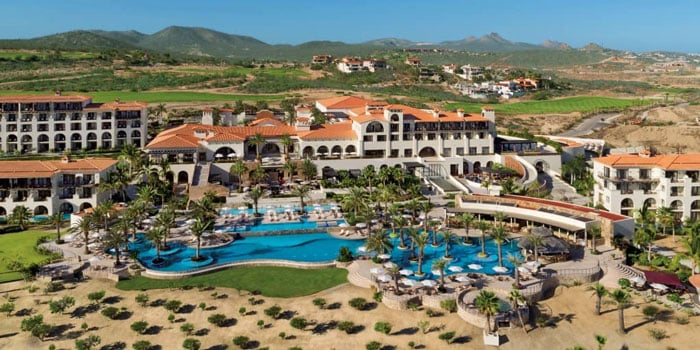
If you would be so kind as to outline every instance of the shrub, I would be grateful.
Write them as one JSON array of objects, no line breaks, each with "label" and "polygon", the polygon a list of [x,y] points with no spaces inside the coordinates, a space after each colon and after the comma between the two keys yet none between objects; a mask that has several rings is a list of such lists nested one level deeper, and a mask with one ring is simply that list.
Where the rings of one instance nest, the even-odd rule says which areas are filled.
[{"label": "shrub", "polygon": [[423,332],[421,333],[426,334],[430,328],[430,322],[426,320],[420,320],[422,321],[418,321],[418,328]]},{"label": "shrub", "polygon": [[380,343],[376,341],[373,341],[368,343],[365,345],[366,350],[379,350],[381,347],[381,343]]},{"label": "shrub", "polygon": [[191,335],[194,330],[195,326],[191,323],[186,323],[180,326],[180,328],[181,332],[185,333],[187,336]]},{"label": "shrub", "polygon": [[677,316],[676,317],[676,322],[681,325],[685,325],[689,323],[689,319],[688,316],[684,315],[679,315]]},{"label": "shrub", "polygon": [[65,289],[65,286],[60,282],[53,281],[48,283],[44,290],[46,293],[50,293],[59,291]]},{"label": "shrub", "polygon": [[354,331],[355,325],[352,321],[342,321],[337,324],[337,329],[341,331],[348,333],[346,334],[350,334]]},{"label": "shrub", "polygon": [[259,328],[259,329],[263,329],[265,325],[265,322],[262,320],[258,320],[257,323],[256,323]]},{"label": "shrub", "polygon": [[652,328],[648,330],[650,336],[651,338],[657,341],[659,341],[667,337],[667,335],[666,331],[661,329],[656,328]]},{"label": "shrub", "polygon": [[169,311],[173,312],[177,312],[180,308],[182,304],[182,302],[178,300],[169,300],[164,304],[164,308]]},{"label": "shrub", "polygon": [[442,300],[440,303],[441,308],[446,311],[450,313],[453,313],[457,311],[457,305],[456,300],[452,299],[445,299],[447,300]]},{"label": "shrub", "polygon": [[354,308],[358,310],[363,310],[366,308],[367,304],[367,303],[366,299],[362,298],[354,298],[349,301],[349,305]]},{"label": "shrub", "polygon": [[343,246],[339,248],[338,258],[337,256],[336,260],[339,262],[349,262],[353,260],[353,256],[351,251],[350,250],[347,246]]},{"label": "shrub", "polygon": [[274,319],[277,319],[282,310],[280,306],[278,305],[274,305],[264,310],[265,315],[266,315]]},{"label": "shrub", "polygon": [[320,309],[324,309],[327,302],[326,301],[324,298],[316,298],[312,301],[314,305],[319,307]]},{"label": "shrub", "polygon": [[408,346],[410,349],[414,349],[416,345],[414,341],[410,341],[408,342]]},{"label": "shrub", "polygon": [[444,340],[445,340],[447,344],[450,344],[451,341],[454,337],[456,333],[455,331],[448,331],[450,332],[445,332],[439,335],[439,339]]},{"label": "shrub", "polygon": [[205,310],[207,306],[206,303],[202,302],[198,304],[198,306],[201,310]]},{"label": "shrub", "polygon": [[675,293],[672,293],[667,296],[667,298],[668,300],[677,304],[682,304],[683,302],[683,298],[679,296],[679,295]]},{"label": "shrub", "polygon": [[436,314],[436,312],[432,309],[431,308],[427,308],[426,311],[426,315],[429,317],[434,317]]},{"label": "shrub", "polygon": [[201,347],[201,343],[199,340],[192,338],[187,338],[182,342],[182,347],[187,350],[199,350]]},{"label": "shrub", "polygon": [[207,319],[210,323],[220,327],[226,322],[226,316],[223,314],[218,313],[216,314],[210,315]]},{"label": "shrub", "polygon": [[30,332],[34,336],[42,340],[48,334],[49,334],[52,328],[51,326],[43,322],[43,315],[39,314],[22,320],[21,325],[21,330],[23,331]]},{"label": "shrub", "polygon": [[653,305],[649,305],[645,307],[644,307],[642,311],[644,315],[645,316],[650,319],[654,319],[655,320],[657,313],[658,315],[659,309],[659,308]]},{"label": "shrub", "polygon": [[238,311],[240,316],[245,316],[247,312],[247,309],[244,307],[240,307]]},{"label": "shrub", "polygon": [[175,315],[171,313],[170,315],[169,313],[167,320],[171,323],[173,323],[175,319]]},{"label": "shrub", "polygon": [[151,349],[152,345],[149,341],[144,340],[140,340],[132,344],[133,349],[136,350],[147,350]]},{"label": "shrub", "polygon": [[14,311],[15,307],[14,303],[10,302],[0,305],[0,312],[8,314],[6,315],[9,316],[10,316],[13,311]]},{"label": "shrub", "polygon": [[373,300],[377,302],[381,302],[383,298],[383,292],[379,291],[374,291],[372,295]]},{"label": "shrub", "polygon": [[120,312],[118,308],[111,306],[103,309],[101,312],[102,315],[111,319],[115,319],[119,313]]},{"label": "shrub", "polygon": [[247,347],[250,340],[249,337],[245,336],[236,336],[238,337],[234,337],[232,341],[234,345],[238,346],[242,349],[244,349]]},{"label": "shrub", "polygon": [[618,280],[618,284],[623,288],[629,288],[631,285],[631,283],[629,279],[625,278],[621,278]]},{"label": "shrub", "polygon": [[290,326],[296,329],[303,330],[308,324],[307,320],[305,318],[301,317],[295,317],[290,320]]},{"label": "shrub", "polygon": [[53,300],[49,302],[49,307],[52,314],[55,313],[63,313],[67,308],[72,307],[75,303],[75,299],[69,296],[65,296],[60,299],[56,301],[53,301]]},{"label": "shrub", "polygon": [[135,300],[140,306],[144,307],[148,304],[149,298],[148,294],[144,293],[141,293],[135,296]]},{"label": "shrub", "polygon": [[91,335],[84,339],[76,339],[75,342],[75,346],[76,350],[90,350],[94,349],[101,343],[101,339],[99,336],[95,335]]},{"label": "shrub", "polygon": [[137,321],[131,324],[130,327],[132,330],[140,334],[143,334],[146,330],[148,327],[148,322],[141,320],[143,321]]},{"label": "shrub", "polygon": [[381,333],[385,334],[389,334],[391,331],[392,327],[390,323],[386,322],[376,322],[374,326],[374,330]]},{"label": "shrub", "polygon": [[99,303],[102,298],[104,298],[105,294],[105,292],[104,290],[100,290],[100,291],[89,293],[87,296],[90,301],[96,304]]},{"label": "shrub", "polygon": [[87,323],[85,322],[84,321],[81,325],[81,330],[86,331],[87,331],[89,327]]}]

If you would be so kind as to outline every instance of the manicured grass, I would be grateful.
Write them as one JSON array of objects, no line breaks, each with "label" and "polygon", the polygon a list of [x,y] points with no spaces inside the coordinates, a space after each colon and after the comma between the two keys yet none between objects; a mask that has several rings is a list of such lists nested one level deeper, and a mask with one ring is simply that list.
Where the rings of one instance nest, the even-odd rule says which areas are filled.
[{"label": "manicured grass", "polygon": [[24,263],[37,263],[44,262],[48,256],[41,255],[34,250],[37,239],[43,236],[55,237],[55,231],[31,230],[21,232],[2,234],[0,236],[0,283],[22,279],[20,272],[11,272],[8,268],[8,263],[15,260],[18,260]]},{"label": "manicured grass", "polygon": [[[629,107],[650,104],[658,101],[655,100],[624,99],[614,98],[587,96],[572,97],[552,100],[538,101],[530,101],[501,104],[492,105],[497,114],[538,114],[561,113],[583,112],[584,113],[607,110],[621,110]],[[451,110],[461,108],[467,112],[476,113],[481,112],[481,107],[485,104],[469,103],[448,103],[445,108]]]},{"label": "manicured grass", "polygon": [[[139,101],[151,103],[178,102],[232,102],[236,100],[248,101],[271,100],[280,100],[285,98],[285,95],[253,95],[223,94],[202,92],[180,91],[135,92],[127,91],[100,91],[96,92],[65,92],[64,95],[73,94],[81,94],[93,97],[94,102],[110,102],[118,98],[123,101]],[[40,95],[53,94],[53,92],[21,91],[13,90],[11,91],[0,91],[0,95]]]},{"label": "manicured grass", "polygon": [[267,68],[255,68],[234,67],[221,70],[212,70],[204,68],[179,68],[175,71],[208,74],[219,72],[227,74],[247,75],[250,74],[256,75],[261,74],[267,74],[277,76],[289,76],[296,77],[309,75],[308,73],[302,70],[293,68],[279,68],[275,67]]},{"label": "manicured grass", "polygon": [[312,294],[347,282],[347,271],[339,268],[313,269],[298,269],[282,267],[242,267],[233,268],[202,275],[173,280],[152,279],[139,276],[126,280],[118,282],[117,288],[124,290],[141,290],[171,288],[206,286],[225,287],[250,291],[259,291],[262,295],[272,297],[294,297]]}]

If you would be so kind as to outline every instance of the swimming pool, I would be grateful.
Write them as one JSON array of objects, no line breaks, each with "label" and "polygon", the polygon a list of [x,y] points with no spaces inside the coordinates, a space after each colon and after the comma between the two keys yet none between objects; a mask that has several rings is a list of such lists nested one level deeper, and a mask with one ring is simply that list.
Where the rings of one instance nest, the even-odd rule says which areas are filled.
[{"label": "swimming pool", "polygon": [[[509,263],[507,259],[508,255],[522,257],[520,250],[517,245],[517,241],[511,240],[502,245],[502,254],[504,265],[507,269],[507,271],[499,273],[492,269],[498,265],[498,259],[496,242],[490,239],[486,239],[486,250],[487,256],[482,258],[477,255],[481,250],[480,238],[470,238],[470,245],[465,245],[461,243],[453,243],[450,248],[450,255],[455,258],[449,261],[448,266],[444,271],[444,275],[469,272],[493,275],[498,274],[510,274],[513,272],[513,265]],[[440,238],[438,238],[439,247],[433,247],[430,243],[425,247],[422,270],[425,274],[424,278],[439,278],[439,274],[432,274],[432,266],[435,260],[442,259],[445,252],[445,248]],[[398,248],[400,240],[400,238],[391,239],[394,247],[391,252],[391,261],[399,265],[403,269],[418,270],[417,262],[409,261],[411,254],[410,249],[402,250]],[[453,266],[457,266],[463,271],[452,271],[448,269]],[[405,240],[406,246],[410,248],[410,240]],[[470,268],[471,265],[479,265],[481,268]],[[418,253],[417,247],[414,253]]]},{"label": "swimming pool", "polygon": [[[301,208],[299,205],[269,205],[265,206],[258,206],[258,214],[264,214],[271,210],[278,214],[282,214],[286,211],[290,210],[297,211]],[[238,215],[244,213],[250,215],[254,215],[254,208],[240,207],[238,208],[224,208],[219,211],[219,215]],[[318,204],[314,205],[310,205],[304,206],[305,212],[311,212],[315,210],[320,209],[327,212],[334,208],[338,208],[339,210],[338,204],[334,203],[320,205]]]},{"label": "swimming pool", "polygon": [[151,263],[157,254],[151,242],[145,239],[140,235],[140,240],[131,244],[132,249],[137,251],[139,261],[145,266],[150,269],[173,272],[192,270],[198,267],[212,266],[241,261],[264,259],[272,259],[302,262],[333,262],[337,256],[340,247],[345,246],[354,251],[365,242],[361,241],[344,240],[333,237],[327,233],[304,233],[300,234],[263,236],[248,236],[235,240],[232,244],[222,247],[200,250],[200,254],[209,259],[204,262],[195,263],[190,260],[195,254],[195,249],[175,242],[170,244],[170,250],[160,253],[165,262],[157,266]]},{"label": "swimming pool", "polygon": [[[251,232],[289,231],[294,230],[314,229],[327,227],[331,227],[324,221],[319,222],[313,221],[309,221],[303,218],[298,221],[294,222],[268,223],[262,223],[262,219],[256,219],[252,225],[241,225],[215,226],[214,230],[218,230],[231,233],[234,232],[238,233]],[[336,227],[346,221],[341,219],[339,220],[330,220],[332,226]]]}]

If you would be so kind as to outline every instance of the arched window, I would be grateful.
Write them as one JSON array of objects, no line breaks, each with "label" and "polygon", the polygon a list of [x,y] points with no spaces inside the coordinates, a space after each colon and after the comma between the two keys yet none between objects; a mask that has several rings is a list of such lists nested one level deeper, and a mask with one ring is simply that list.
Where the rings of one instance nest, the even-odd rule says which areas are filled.
[{"label": "arched window", "polygon": [[302,154],[304,158],[313,157],[315,152],[314,151],[313,147],[309,146],[306,146],[303,150]]},{"label": "arched window", "polygon": [[347,147],[346,145],[345,152],[347,154],[352,154],[356,153],[356,149],[354,145],[348,145]]},{"label": "arched window", "polygon": [[656,200],[653,198],[649,198],[644,201],[644,206],[645,206],[649,209],[656,209]]},{"label": "arched window", "polygon": [[437,154],[434,148],[430,147],[424,147],[419,153],[419,157],[435,157]]},{"label": "arched window", "polygon": [[399,122],[399,115],[397,114],[392,114],[390,118],[391,122]]},{"label": "arched window", "polygon": [[331,150],[331,155],[337,156],[341,155],[342,151],[342,147],[338,145],[334,146],[333,147]]},{"label": "arched window", "polygon": [[384,132],[384,130],[383,126],[380,122],[374,121],[370,123],[369,123],[366,129],[366,132],[369,133],[380,133]]},{"label": "arched window", "polygon": [[621,208],[634,208],[634,204],[633,200],[629,198],[626,198],[621,201]]}]

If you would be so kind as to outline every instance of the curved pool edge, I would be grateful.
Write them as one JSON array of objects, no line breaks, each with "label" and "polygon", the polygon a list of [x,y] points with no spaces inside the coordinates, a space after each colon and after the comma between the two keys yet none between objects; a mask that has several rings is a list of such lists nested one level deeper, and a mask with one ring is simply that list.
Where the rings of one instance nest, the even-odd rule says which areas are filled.
[{"label": "curved pool edge", "polygon": [[199,275],[234,267],[274,266],[281,267],[285,267],[303,269],[315,269],[335,267],[342,268],[347,268],[343,264],[335,261],[327,262],[302,262],[287,260],[260,259],[256,260],[237,261],[208,267],[195,269],[187,271],[162,271],[146,268],[143,264],[139,263],[144,269],[141,273],[141,276],[157,279],[175,279]]}]

